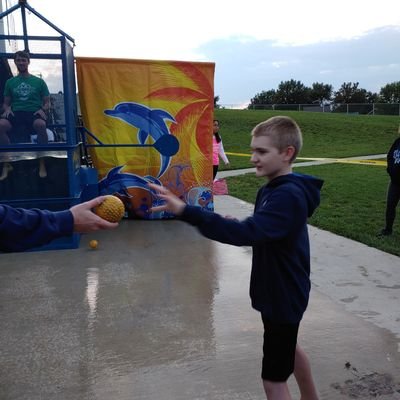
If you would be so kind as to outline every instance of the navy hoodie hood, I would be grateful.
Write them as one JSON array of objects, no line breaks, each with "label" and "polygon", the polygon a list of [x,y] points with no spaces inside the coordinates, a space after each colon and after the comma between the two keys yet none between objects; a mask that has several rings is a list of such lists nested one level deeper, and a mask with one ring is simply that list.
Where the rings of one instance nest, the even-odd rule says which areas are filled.
[{"label": "navy hoodie hood", "polygon": [[286,184],[292,184],[299,188],[301,188],[303,192],[306,199],[307,207],[307,216],[311,217],[315,210],[320,204],[320,191],[323,185],[323,180],[310,175],[301,174],[295,173],[279,176],[268,183],[266,186],[270,188],[275,188],[281,185]]}]

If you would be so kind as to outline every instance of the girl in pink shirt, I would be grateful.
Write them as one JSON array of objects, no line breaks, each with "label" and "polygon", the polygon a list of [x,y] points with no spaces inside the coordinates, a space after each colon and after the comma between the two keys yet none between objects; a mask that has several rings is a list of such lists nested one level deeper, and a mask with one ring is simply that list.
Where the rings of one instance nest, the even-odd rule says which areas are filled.
[{"label": "girl in pink shirt", "polygon": [[218,171],[219,165],[219,157],[223,160],[226,165],[230,163],[225,153],[221,137],[219,133],[219,120],[214,119],[213,124],[213,180],[215,180]]}]

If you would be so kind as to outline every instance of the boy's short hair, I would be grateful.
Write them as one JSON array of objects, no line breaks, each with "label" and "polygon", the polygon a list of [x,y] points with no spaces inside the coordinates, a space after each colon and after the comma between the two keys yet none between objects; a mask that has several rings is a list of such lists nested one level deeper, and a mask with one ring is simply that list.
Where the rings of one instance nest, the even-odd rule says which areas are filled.
[{"label": "boy's short hair", "polygon": [[295,150],[293,157],[290,161],[293,162],[299,153],[302,147],[302,134],[299,126],[292,118],[285,116],[274,116],[265,121],[260,123],[254,127],[251,133],[252,136],[266,136],[271,138],[272,144],[281,152],[285,150],[289,146],[293,146]]},{"label": "boy's short hair", "polygon": [[19,50],[21,51],[17,51],[14,55],[14,61],[17,57],[24,58],[28,59],[29,62],[30,58],[30,55],[28,51],[26,50]]}]

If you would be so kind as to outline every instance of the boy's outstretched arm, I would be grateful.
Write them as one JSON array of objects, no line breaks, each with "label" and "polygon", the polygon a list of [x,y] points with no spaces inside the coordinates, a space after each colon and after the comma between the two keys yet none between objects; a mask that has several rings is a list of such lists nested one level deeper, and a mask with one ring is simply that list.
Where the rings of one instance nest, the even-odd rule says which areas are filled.
[{"label": "boy's outstretched arm", "polygon": [[244,245],[251,245],[251,236],[242,223],[232,218],[228,219],[214,212],[204,210],[197,206],[188,205],[183,201],[172,193],[166,188],[162,186],[148,183],[149,187],[156,192],[159,198],[165,201],[165,204],[151,208],[150,211],[155,212],[166,211],[173,214],[182,220],[198,228],[201,233],[207,238],[221,242],[239,246]]},{"label": "boy's outstretched arm", "polygon": [[148,186],[152,189],[156,191],[158,195],[161,199],[165,200],[165,204],[160,206],[154,207],[151,210],[151,212],[167,211],[177,216],[181,216],[186,206],[185,202],[184,202],[164,187],[154,184],[148,183]]}]

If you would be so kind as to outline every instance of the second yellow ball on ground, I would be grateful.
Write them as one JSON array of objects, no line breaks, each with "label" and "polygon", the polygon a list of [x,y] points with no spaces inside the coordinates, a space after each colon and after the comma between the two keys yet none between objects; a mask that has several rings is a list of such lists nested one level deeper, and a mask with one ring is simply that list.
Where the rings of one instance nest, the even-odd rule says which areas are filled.
[{"label": "second yellow ball on ground", "polygon": [[92,249],[96,249],[98,246],[98,241],[96,240],[91,240],[89,243],[89,247]]}]

